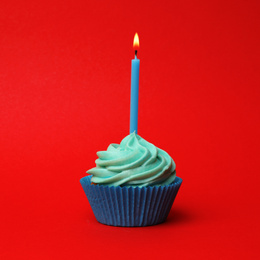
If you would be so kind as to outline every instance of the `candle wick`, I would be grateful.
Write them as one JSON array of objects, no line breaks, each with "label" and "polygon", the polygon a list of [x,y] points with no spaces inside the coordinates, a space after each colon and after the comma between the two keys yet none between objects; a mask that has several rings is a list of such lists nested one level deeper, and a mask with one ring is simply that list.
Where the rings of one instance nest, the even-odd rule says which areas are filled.
[{"label": "candle wick", "polygon": [[135,57],[137,57],[137,50],[135,50]]}]

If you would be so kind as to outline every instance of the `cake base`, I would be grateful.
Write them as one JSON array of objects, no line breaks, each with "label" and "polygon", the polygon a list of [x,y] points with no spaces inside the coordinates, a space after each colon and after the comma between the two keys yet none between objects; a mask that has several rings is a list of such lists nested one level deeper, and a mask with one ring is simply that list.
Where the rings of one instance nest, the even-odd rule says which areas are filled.
[{"label": "cake base", "polygon": [[178,191],[182,182],[181,178],[177,177],[172,184],[163,186],[141,187],[111,187],[99,185],[91,185],[91,176],[87,176],[80,179],[80,181],[97,221],[103,224],[114,226],[131,227],[155,225],[165,221],[169,213]]}]

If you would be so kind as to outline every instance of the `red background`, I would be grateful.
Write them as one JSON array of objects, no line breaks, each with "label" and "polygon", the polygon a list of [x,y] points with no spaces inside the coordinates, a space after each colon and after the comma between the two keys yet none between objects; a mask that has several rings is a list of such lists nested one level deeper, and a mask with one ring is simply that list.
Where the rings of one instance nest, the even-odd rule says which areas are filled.
[{"label": "red background", "polygon": [[[259,56],[260,36],[259,1],[230,0],[226,1],[207,0],[195,1],[90,1],[78,0],[26,1],[0,0],[0,168],[1,172],[0,189],[0,259],[94,259],[109,257],[116,259],[157,259],[161,258],[192,259],[259,259],[259,146],[260,104]],[[142,137],[168,152],[176,162],[178,176],[183,178],[183,183],[166,223],[146,228],[124,228],[110,227],[97,223],[79,182],[80,178],[86,175],[85,171],[94,166],[97,151],[106,149],[111,142],[117,143],[128,134],[130,94],[130,61],[133,57],[132,40],[136,30],[140,37],[140,80],[139,133]]]}]

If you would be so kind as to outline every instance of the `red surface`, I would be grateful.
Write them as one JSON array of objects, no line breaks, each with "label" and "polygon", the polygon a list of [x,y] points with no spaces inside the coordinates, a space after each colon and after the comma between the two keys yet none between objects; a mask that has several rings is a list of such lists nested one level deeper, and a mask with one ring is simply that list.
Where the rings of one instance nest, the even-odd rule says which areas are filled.
[{"label": "red surface", "polygon": [[[22,1],[0,0],[0,167],[1,171],[0,192],[0,259],[91,259],[105,258],[144,259],[255,259],[259,258],[259,164],[260,86],[259,82],[260,10],[258,1],[118,1]],[[139,133],[142,137],[167,151],[174,159],[177,165],[177,174],[184,180],[167,222],[157,226],[142,228],[116,228],[98,224],[95,219],[79,182],[85,171],[94,166],[96,151],[106,149],[109,143],[118,142],[128,134],[129,125],[130,81],[130,61],[133,57],[132,40],[136,30],[140,37],[140,92]]]}]

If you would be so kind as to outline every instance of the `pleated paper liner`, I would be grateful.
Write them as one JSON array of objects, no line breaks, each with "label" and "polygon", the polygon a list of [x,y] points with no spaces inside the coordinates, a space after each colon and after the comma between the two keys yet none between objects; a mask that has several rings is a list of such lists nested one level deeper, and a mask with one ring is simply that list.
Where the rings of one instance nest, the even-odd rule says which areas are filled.
[{"label": "pleated paper liner", "polygon": [[87,197],[96,218],[98,222],[108,225],[115,226],[122,226],[126,227],[143,226],[155,225],[165,221],[169,213],[182,181],[183,180],[177,176],[173,184],[163,186],[143,187],[142,188],[136,187],[111,187],[99,185],[91,185],[91,176],[86,176],[79,180]]}]

